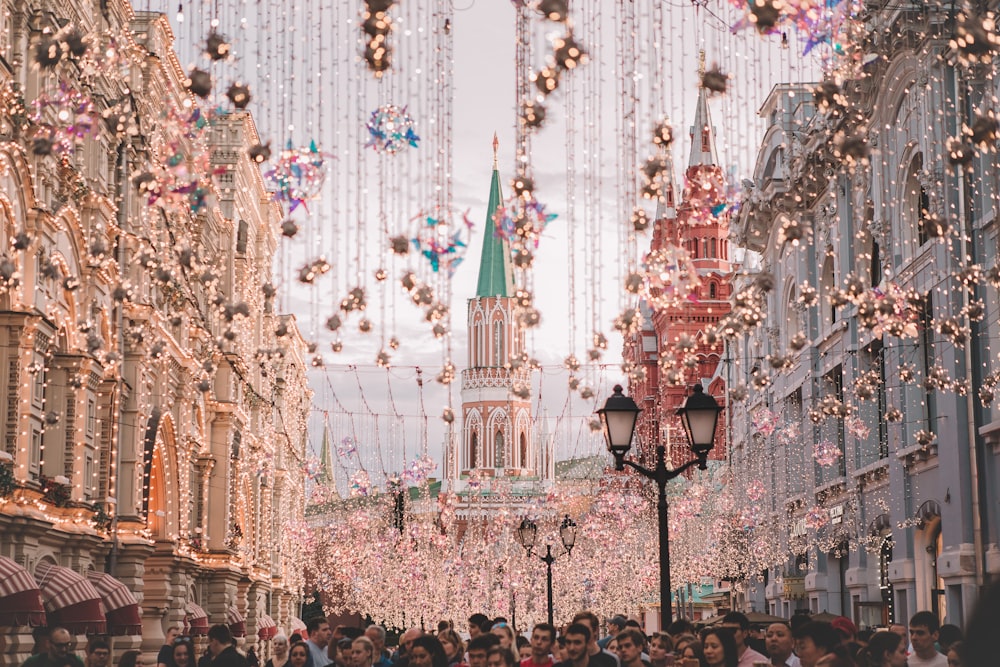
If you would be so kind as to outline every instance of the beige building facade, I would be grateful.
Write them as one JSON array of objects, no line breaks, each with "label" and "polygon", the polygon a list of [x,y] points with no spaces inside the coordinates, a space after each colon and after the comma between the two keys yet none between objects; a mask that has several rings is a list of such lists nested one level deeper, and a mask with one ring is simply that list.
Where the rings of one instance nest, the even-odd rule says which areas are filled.
[{"label": "beige building facade", "polygon": [[[199,101],[187,92],[168,21],[160,14],[133,11],[128,2],[0,2],[0,338],[0,564],[37,585],[50,623],[69,620],[80,634],[115,631],[116,645],[156,652],[168,627],[243,621],[249,647],[270,623],[290,629],[302,590],[301,555],[293,532],[302,525],[306,421],[311,404],[302,339],[292,317],[273,312],[270,282],[282,212],[266,190],[259,167],[246,151],[261,142],[251,115],[240,111],[214,113],[204,125],[190,121]],[[138,608],[142,628],[114,626],[108,597],[101,599],[107,619],[77,618],[88,605],[64,606],[60,581],[104,582],[103,573],[122,583]],[[45,130],[68,134],[57,104],[35,105],[68,89],[81,94],[92,107],[89,129],[63,147],[39,144]],[[0,616],[0,665],[19,664],[30,649],[31,616]],[[88,52],[80,56],[63,47],[60,62],[40,67],[34,49],[49,38],[70,45],[75,28],[85,39]]]}]

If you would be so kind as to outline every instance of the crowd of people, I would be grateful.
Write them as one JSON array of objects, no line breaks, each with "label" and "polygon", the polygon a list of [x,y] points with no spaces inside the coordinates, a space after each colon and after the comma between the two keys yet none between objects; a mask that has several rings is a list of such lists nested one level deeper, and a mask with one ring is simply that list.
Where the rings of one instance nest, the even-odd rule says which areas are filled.
[{"label": "crowd of people", "polygon": [[[415,627],[402,632],[394,649],[387,645],[387,629],[375,624],[366,628],[331,625],[325,617],[310,618],[303,633],[274,636],[262,666],[253,646],[242,652],[227,625],[212,625],[199,653],[192,638],[183,635],[180,628],[168,628],[166,642],[156,657],[155,667],[995,667],[1000,665],[1000,651],[995,650],[994,627],[1000,619],[1000,587],[992,587],[980,601],[980,608],[969,624],[967,636],[955,625],[940,625],[937,614],[922,610],[911,617],[907,626],[892,625],[885,629],[859,632],[852,620],[840,616],[827,623],[804,615],[754,628],[745,614],[728,612],[719,623],[700,629],[684,618],[671,623],[666,631],[646,635],[638,621],[615,615],[603,625],[595,614],[584,610],[559,629],[547,623],[536,624],[528,637],[516,630],[507,619],[475,614],[469,618],[465,633],[443,620],[433,633]],[[105,638],[93,637],[87,643],[82,661],[74,652],[74,637],[65,629],[57,627],[35,630],[36,649],[21,667],[145,667],[140,651],[126,651],[112,662],[111,646]]]}]

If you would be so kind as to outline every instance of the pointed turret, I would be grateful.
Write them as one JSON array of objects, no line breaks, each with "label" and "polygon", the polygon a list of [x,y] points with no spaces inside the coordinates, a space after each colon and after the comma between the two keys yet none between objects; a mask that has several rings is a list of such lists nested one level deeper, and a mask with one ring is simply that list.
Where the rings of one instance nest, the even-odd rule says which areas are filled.
[{"label": "pointed turret", "polygon": [[513,271],[510,247],[508,241],[497,235],[494,217],[497,210],[503,206],[503,202],[498,165],[498,140],[495,133],[493,142],[494,156],[493,172],[487,212],[476,297],[510,297],[514,294]]},{"label": "pointed turret", "polygon": [[332,454],[329,442],[329,427],[327,423],[324,423],[321,448],[319,459],[320,469],[317,481],[328,485],[333,483],[333,467]]},{"label": "pointed turret", "polygon": [[[699,90],[694,121],[688,133],[691,139],[691,147],[688,168],[699,166],[719,165],[715,142],[715,129],[712,123],[708,103],[708,91],[703,85]],[[700,56],[699,76],[704,75],[705,68],[704,61],[704,50]]]}]

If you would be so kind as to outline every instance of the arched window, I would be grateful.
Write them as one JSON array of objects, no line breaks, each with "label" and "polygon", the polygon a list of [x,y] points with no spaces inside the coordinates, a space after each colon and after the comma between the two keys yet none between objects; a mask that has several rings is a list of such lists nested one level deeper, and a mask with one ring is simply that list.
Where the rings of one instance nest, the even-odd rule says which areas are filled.
[{"label": "arched window", "polygon": [[470,438],[469,464],[469,468],[473,469],[477,467],[478,434],[477,431],[472,431]]},{"label": "arched window", "polygon": [[928,240],[923,221],[929,205],[928,195],[920,180],[919,175],[922,169],[922,155],[918,154],[911,161],[904,186],[902,208],[899,224],[902,243],[902,259],[905,263],[914,256],[919,248]]},{"label": "arched window", "polygon": [[709,298],[713,300],[717,298],[717,287],[715,282],[710,282],[709,287]]},{"label": "arched window", "polygon": [[504,452],[504,437],[502,431],[497,431],[495,435],[494,443],[494,459],[495,457],[494,466],[496,468],[503,468],[505,459]]},{"label": "arched window", "polygon": [[689,251],[692,258],[697,259],[698,257],[698,243],[697,239],[693,239],[689,241]]},{"label": "arched window", "polygon": [[708,246],[708,239],[701,239],[701,255],[706,258],[709,257]]},{"label": "arched window", "polygon": [[522,468],[529,468],[528,455],[528,445],[526,435],[522,432],[519,439],[520,440],[519,444],[520,466]]},{"label": "arched window", "polygon": [[877,286],[881,283],[882,277],[882,268],[881,249],[879,243],[874,239],[872,239],[870,254],[871,259],[870,264],[870,278],[872,286]]},{"label": "arched window", "polygon": [[824,261],[821,277],[822,290],[821,299],[821,303],[825,303],[828,307],[823,313],[823,321],[826,326],[832,326],[837,320],[836,307],[829,303],[828,299],[831,292],[835,287],[834,268],[833,257],[827,255]]},{"label": "arched window", "polygon": [[503,321],[496,320],[493,326],[493,366],[501,366],[505,364],[504,351]]},{"label": "arched window", "polygon": [[717,258],[717,241],[714,237],[709,240],[709,257],[713,258]]}]

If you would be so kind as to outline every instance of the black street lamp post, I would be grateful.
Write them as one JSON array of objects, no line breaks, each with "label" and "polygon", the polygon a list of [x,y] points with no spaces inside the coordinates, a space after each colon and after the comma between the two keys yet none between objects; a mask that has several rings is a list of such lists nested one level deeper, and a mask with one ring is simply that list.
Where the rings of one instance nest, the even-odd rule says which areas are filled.
[{"label": "black street lamp post", "polygon": [[[553,598],[552,565],[562,554],[553,555],[551,543],[546,543],[546,552],[544,556],[537,557],[546,564],[547,576],[547,601],[548,623],[553,625]],[[527,551],[528,555],[533,555],[533,550],[537,533],[537,524],[530,519],[524,518],[517,530],[518,540]],[[577,524],[566,514],[560,524],[559,529],[560,539],[565,549],[564,553],[569,556],[575,544]]]},{"label": "black street lamp post", "polygon": [[681,419],[690,447],[696,458],[674,469],[667,469],[664,444],[657,444],[655,468],[649,469],[625,457],[631,448],[636,423],[640,409],[631,397],[623,396],[621,385],[616,385],[612,396],[608,398],[603,408],[597,411],[601,419],[608,448],[615,459],[615,469],[621,471],[627,465],[657,484],[658,490],[659,550],[660,572],[660,626],[663,631],[673,619],[671,599],[668,509],[666,494],[666,484],[696,464],[702,470],[707,469],[707,457],[714,445],[715,433],[719,414],[722,409],[711,395],[705,393],[700,385],[694,385],[693,392],[676,412]]}]

